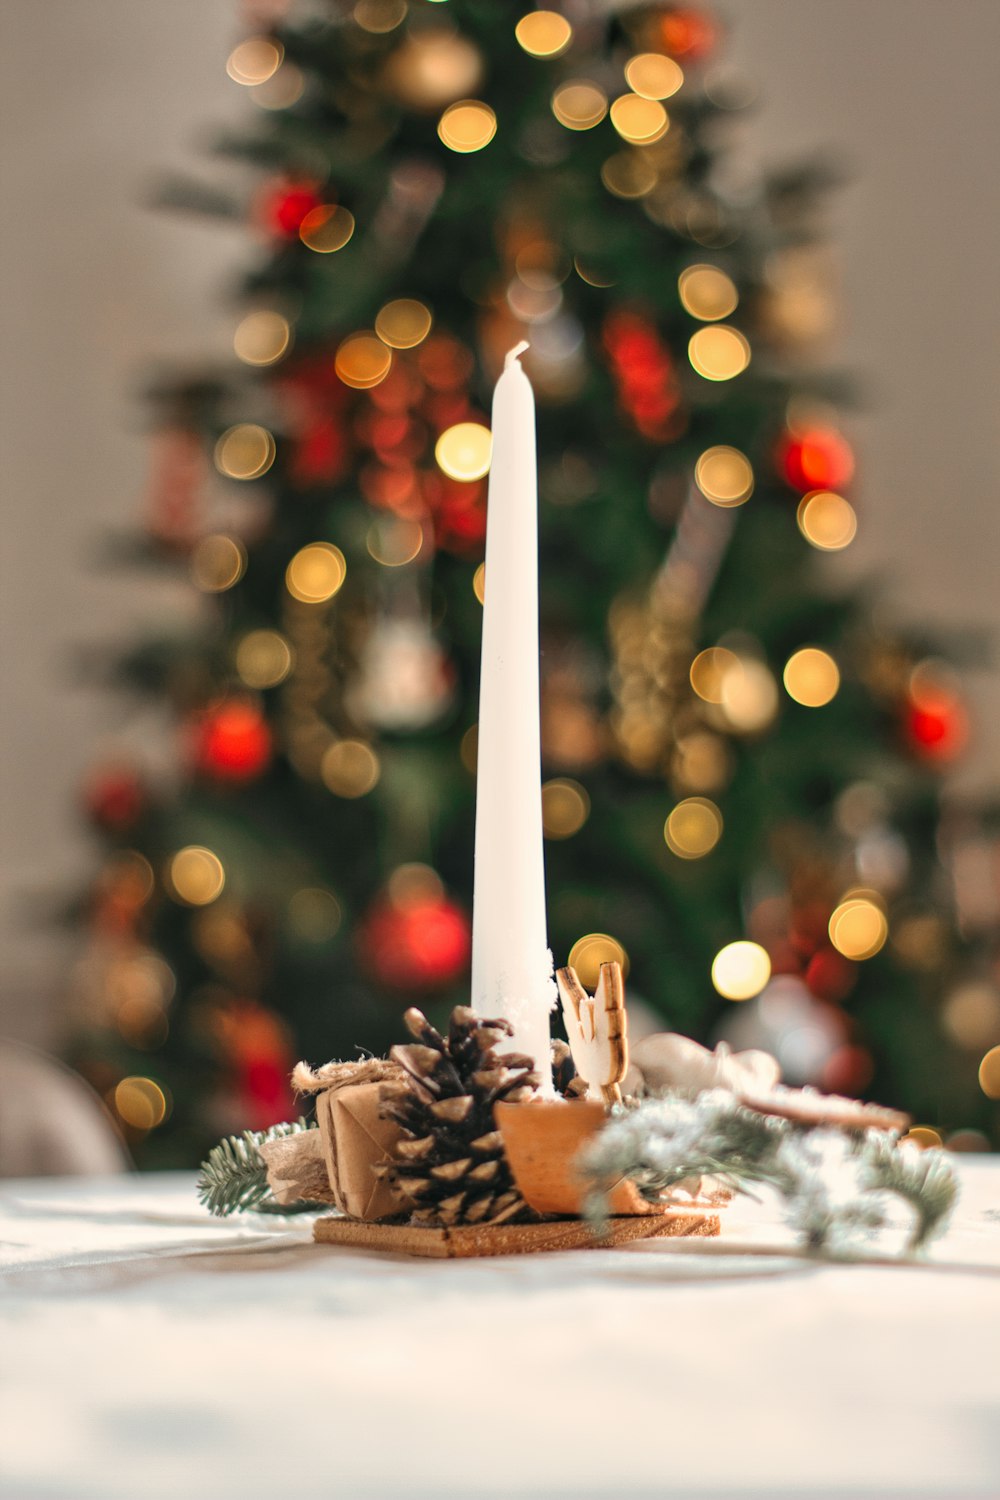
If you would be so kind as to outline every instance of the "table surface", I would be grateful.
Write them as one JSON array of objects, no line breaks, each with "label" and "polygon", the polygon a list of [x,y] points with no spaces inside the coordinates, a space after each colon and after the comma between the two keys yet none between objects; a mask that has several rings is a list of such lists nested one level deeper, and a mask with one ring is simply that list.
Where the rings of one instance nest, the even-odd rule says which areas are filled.
[{"label": "table surface", "polygon": [[0,1307],[6,1420],[0,1460],[11,1500],[204,1500],[330,1495],[352,1500],[664,1497],[943,1497],[1000,1495],[1000,1158],[961,1159],[962,1195],[952,1228],[921,1262],[857,1264],[819,1264],[798,1255],[773,1205],[736,1200],[719,1241],[648,1242],[617,1249],[462,1262],[415,1261],[312,1244],[310,1219],[252,1215],[216,1222],[199,1210],[190,1175],[0,1183]]}]

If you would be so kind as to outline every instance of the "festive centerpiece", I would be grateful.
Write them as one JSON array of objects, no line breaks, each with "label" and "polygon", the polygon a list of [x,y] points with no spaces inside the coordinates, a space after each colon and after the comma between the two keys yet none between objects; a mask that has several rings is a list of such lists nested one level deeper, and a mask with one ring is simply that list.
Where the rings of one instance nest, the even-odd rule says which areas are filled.
[{"label": "festive centerpiece", "polygon": [[[315,1098],[315,1125],[281,1126],[263,1139],[228,1140],[207,1161],[202,1179],[202,1199],[216,1211],[259,1205],[266,1191],[277,1208],[331,1202],[338,1211],[315,1222],[317,1240],[435,1256],[520,1253],[676,1235],[716,1235],[724,1200],[745,1181],[770,1183],[783,1194],[810,1245],[836,1247],[843,1232],[880,1223],[886,1192],[911,1201],[917,1215],[911,1243],[921,1243],[943,1219],[954,1195],[953,1176],[942,1154],[901,1151],[895,1143],[909,1122],[899,1112],[780,1086],[778,1064],[764,1053],[709,1052],[690,1039],[669,1035],[646,1039],[638,1063],[630,1068],[623,976],[618,962],[604,962],[592,996],[571,966],[554,973],[546,932],[540,756],[536,457],[533,392],[519,361],[523,343],[510,350],[494,394],[479,719],[471,1007],[456,1006],[444,1033],[413,1007],[402,1018],[412,1040],[392,1047],[388,1058],[296,1068],[292,1084]],[[569,1045],[550,1042],[550,1015],[558,995]]]}]

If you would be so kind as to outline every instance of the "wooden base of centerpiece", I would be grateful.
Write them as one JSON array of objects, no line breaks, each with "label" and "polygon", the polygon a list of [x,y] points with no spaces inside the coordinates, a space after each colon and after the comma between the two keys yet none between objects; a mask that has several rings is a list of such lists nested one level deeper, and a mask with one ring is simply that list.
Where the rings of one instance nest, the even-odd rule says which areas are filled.
[{"label": "wooden base of centerpiece", "polygon": [[439,1259],[482,1257],[584,1249],[612,1248],[639,1240],[679,1237],[714,1237],[720,1232],[719,1214],[696,1209],[672,1208],[653,1214],[611,1218],[604,1235],[599,1235],[582,1219],[566,1219],[520,1225],[459,1226],[447,1228],[425,1228],[408,1225],[361,1222],[340,1216],[321,1217],[314,1224],[314,1239],[321,1243],[392,1254]]}]

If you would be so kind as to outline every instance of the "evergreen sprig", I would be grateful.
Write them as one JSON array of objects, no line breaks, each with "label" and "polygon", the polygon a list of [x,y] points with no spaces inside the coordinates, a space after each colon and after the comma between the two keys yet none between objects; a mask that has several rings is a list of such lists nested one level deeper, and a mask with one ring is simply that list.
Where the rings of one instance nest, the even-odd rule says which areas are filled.
[{"label": "evergreen sprig", "polygon": [[850,1132],[826,1126],[806,1126],[746,1109],[730,1093],[712,1091],[692,1100],[670,1095],[646,1101],[615,1116],[580,1158],[580,1170],[590,1182],[586,1216],[598,1226],[606,1219],[608,1193],[621,1179],[632,1181],[643,1196],[652,1202],[687,1177],[713,1176],[738,1193],[757,1181],[774,1187],[784,1200],[788,1221],[812,1253],[845,1256],[853,1254],[858,1235],[883,1227],[889,1220],[885,1196],[900,1198],[912,1207],[915,1218],[905,1252],[915,1252],[943,1228],[958,1193],[954,1168],[944,1152],[901,1145],[895,1134],[879,1131]]},{"label": "evergreen sprig", "polygon": [[247,1209],[285,1214],[306,1211],[315,1206],[305,1202],[287,1206],[278,1205],[269,1192],[266,1164],[258,1148],[267,1142],[314,1128],[316,1123],[301,1117],[297,1121],[278,1124],[260,1132],[247,1131],[226,1138],[213,1148],[201,1166],[197,1189],[200,1202],[214,1215],[222,1218]]}]

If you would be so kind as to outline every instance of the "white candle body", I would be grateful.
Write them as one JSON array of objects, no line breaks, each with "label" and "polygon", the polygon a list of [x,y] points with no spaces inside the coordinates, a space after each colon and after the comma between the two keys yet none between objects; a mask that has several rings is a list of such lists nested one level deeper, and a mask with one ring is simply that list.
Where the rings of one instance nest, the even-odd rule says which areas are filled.
[{"label": "white candle body", "polygon": [[537,487],[534,398],[531,386],[516,357],[511,353],[494,392],[492,423],[493,444],[489,485],[480,696],[472,954],[472,1006],[485,1017],[503,1016],[514,1025],[513,1049],[532,1056],[542,1076],[543,1091],[552,1093],[548,1018],[556,998],[546,927],[541,792],[539,685]]}]

